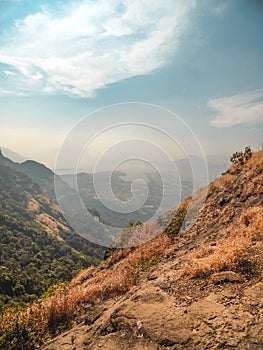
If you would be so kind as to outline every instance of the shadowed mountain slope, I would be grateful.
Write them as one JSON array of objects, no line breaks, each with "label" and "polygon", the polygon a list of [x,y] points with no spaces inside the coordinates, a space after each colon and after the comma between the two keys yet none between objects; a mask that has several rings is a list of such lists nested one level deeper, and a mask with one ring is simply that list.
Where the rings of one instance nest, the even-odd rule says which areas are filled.
[{"label": "shadowed mountain slope", "polygon": [[21,172],[25,174],[34,182],[39,185],[41,191],[53,200],[57,197],[56,196],[54,185],[54,176],[57,176],[56,185],[60,187],[65,190],[63,191],[69,195],[75,193],[69,187],[59,176],[55,175],[51,170],[44,165],[35,161],[31,160],[27,160],[21,163],[14,162],[8,158],[4,156],[0,149],[0,165],[8,166]]}]

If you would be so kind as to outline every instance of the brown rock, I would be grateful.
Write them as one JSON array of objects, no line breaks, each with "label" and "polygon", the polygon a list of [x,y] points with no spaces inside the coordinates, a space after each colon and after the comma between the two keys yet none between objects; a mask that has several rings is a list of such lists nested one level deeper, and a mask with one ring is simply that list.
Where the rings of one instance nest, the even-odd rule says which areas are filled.
[{"label": "brown rock", "polygon": [[216,273],[211,276],[212,280],[215,284],[219,284],[229,282],[243,282],[244,280],[243,276],[232,271],[221,271],[223,272]]}]

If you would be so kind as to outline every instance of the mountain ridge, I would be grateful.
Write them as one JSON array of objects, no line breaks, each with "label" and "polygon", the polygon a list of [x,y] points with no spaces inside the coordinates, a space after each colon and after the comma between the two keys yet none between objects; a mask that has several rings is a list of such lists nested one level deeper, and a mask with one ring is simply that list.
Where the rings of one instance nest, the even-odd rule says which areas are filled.
[{"label": "mountain ridge", "polygon": [[54,178],[56,177],[56,186],[60,186],[64,191],[64,192],[68,194],[72,194],[73,192],[65,182],[57,175],[45,165],[40,163],[33,160],[28,159],[20,163],[15,162],[4,156],[0,148],[0,165],[5,165],[22,172],[30,178],[37,184],[38,184],[42,191],[49,196],[52,200],[56,200],[56,194],[54,182]]},{"label": "mountain ridge", "polygon": [[4,156],[8,158],[14,162],[20,163],[28,159],[28,158],[22,155],[15,152],[14,151],[7,148],[3,147],[0,146],[0,150],[3,154]]}]

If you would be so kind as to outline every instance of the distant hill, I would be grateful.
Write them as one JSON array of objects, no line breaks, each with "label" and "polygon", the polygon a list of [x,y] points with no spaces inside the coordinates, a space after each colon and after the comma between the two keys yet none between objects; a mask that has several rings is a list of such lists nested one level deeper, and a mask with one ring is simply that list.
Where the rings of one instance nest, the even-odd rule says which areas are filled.
[{"label": "distant hill", "polygon": [[[70,280],[80,269],[98,263],[103,255],[103,249],[91,244],[72,230],[65,221],[58,207],[41,191],[40,187],[25,174],[16,169],[17,165],[1,155],[1,163],[7,165],[0,165],[0,249],[1,253],[0,262],[0,309],[6,305],[24,301],[25,302],[41,296],[49,287],[57,283]],[[33,169],[32,163],[26,164]]]},{"label": "distant hill", "polygon": [[[0,165],[3,165],[19,171],[26,175],[38,186],[42,193],[49,197],[52,201],[53,205],[57,203],[56,191],[54,182],[56,182],[56,189],[61,194],[59,199],[62,203],[63,213],[74,228],[76,230],[92,242],[95,242],[100,245],[104,245],[107,238],[109,243],[111,240],[111,233],[110,233],[102,227],[98,227],[97,222],[92,219],[93,214],[88,222],[85,208],[80,207],[79,202],[79,194],[73,189],[59,176],[55,174],[43,164],[30,160],[21,163],[17,163],[4,156],[0,149]],[[97,207],[88,207],[91,211],[92,214]],[[93,199],[88,196],[89,199]]]},{"label": "distant hill", "polygon": [[[56,175],[48,168],[42,164],[31,160],[27,160],[21,163],[16,163],[5,157],[0,152],[0,164],[7,165],[24,173],[30,177],[40,188],[40,189],[56,203],[56,196],[54,184],[55,176],[57,189],[62,194],[63,208],[68,220],[74,225],[76,230],[92,241],[101,244],[105,244],[105,241],[110,242],[112,234],[105,231],[103,225],[98,229],[98,225],[90,220],[87,226],[87,214],[82,209],[79,204],[79,194],[87,209],[92,216],[96,212],[100,222],[108,226],[121,228],[126,226],[130,222],[139,220],[145,222],[152,218],[160,207],[162,202],[165,206],[165,211],[193,193],[193,172],[191,168],[191,164],[199,165],[201,160],[195,156],[190,156],[189,159],[184,159],[174,162],[177,168],[180,176],[181,184],[177,184],[174,174],[166,173],[164,164],[164,177],[169,180],[170,186],[173,189],[168,197],[167,194],[163,203],[163,186],[162,179],[159,175],[152,172],[141,174],[147,183],[149,191],[147,201],[137,210],[127,214],[112,210],[103,205],[94,188],[93,179],[93,174],[81,173],[76,175],[72,174]],[[132,198],[131,187],[131,181],[121,172],[117,171],[113,173],[111,183],[114,194],[119,200],[126,202]],[[202,179],[198,173],[198,180],[195,184],[196,188],[201,187],[207,184],[207,180],[212,180],[220,174],[225,167],[208,163],[209,179],[204,176]],[[106,198],[110,198],[104,189],[104,184],[102,179],[102,195]],[[77,176],[78,189],[74,188]],[[99,181],[101,173],[97,177],[97,181]],[[137,199],[141,196],[137,191]],[[89,234],[85,235],[88,230]]]},{"label": "distant hill", "polygon": [[[78,191],[81,198],[91,214],[94,210],[99,213],[100,222],[115,227],[125,227],[129,222],[138,221],[146,222],[155,215],[161,204],[163,199],[163,179],[158,173],[152,172],[145,173],[138,171],[137,178],[144,178],[148,187],[148,197],[145,203],[137,210],[128,214],[119,213],[112,210],[103,205],[95,190],[93,180],[93,174],[88,173],[68,174],[61,175],[62,179],[69,187]],[[210,162],[207,163],[207,173],[204,171],[202,176],[198,173],[194,180],[192,165],[194,165],[197,170],[202,160],[196,156],[189,156],[189,158],[180,159],[174,163],[180,176],[181,183],[176,183],[177,180],[174,174],[165,170],[171,168],[162,164],[161,174],[169,184],[171,195],[165,199],[166,210],[182,200],[193,194],[194,187],[199,188],[205,186],[208,182],[213,180],[221,174],[225,170],[226,166],[214,164]],[[112,190],[116,198],[125,202],[132,198],[131,186],[132,182],[123,172],[116,171],[112,173],[111,182]],[[69,206],[74,204],[73,195],[69,194],[68,198]],[[96,181],[100,182],[100,176],[107,172],[97,174]],[[126,170],[129,175],[129,170],[134,173],[135,169],[130,169],[127,165]],[[101,189],[105,188],[102,175],[101,186],[99,185]],[[104,190],[101,194],[106,198],[110,198]],[[76,189],[76,183],[79,187]],[[138,197],[141,194],[137,193]]]},{"label": "distant hill", "polygon": [[55,200],[56,197],[54,185],[54,176],[57,176],[57,185],[65,189],[65,193],[72,194],[73,192],[69,187],[60,177],[56,175],[48,168],[44,165],[35,161],[31,160],[27,160],[20,163],[15,162],[8,158],[4,156],[2,151],[0,149],[0,165],[5,165],[18,170],[22,172],[28,176],[33,182],[37,183],[44,194],[48,195],[51,199]]},{"label": "distant hill", "polygon": [[[184,181],[191,181],[193,177],[193,168],[192,170],[191,165],[197,166],[203,161],[199,157],[194,155],[190,155],[188,158],[184,158],[176,161],[175,163],[177,167],[181,177]],[[220,176],[222,172],[226,170],[228,166],[228,165],[220,162],[219,164],[216,163],[216,159],[214,159],[210,156],[208,161],[206,158],[207,164],[208,176],[208,180],[211,181]]]},{"label": "distant hill", "polygon": [[[70,174],[62,175],[62,179],[72,188],[74,188],[77,182],[79,193],[85,205],[88,209],[90,213],[97,212],[101,222],[114,227],[124,227],[131,221],[138,219],[145,221],[156,211],[156,204],[159,205],[160,198],[157,198],[155,203],[151,199],[152,205],[150,210],[145,206],[136,211],[132,212],[128,214],[115,212],[116,211],[111,210],[102,204],[101,200],[96,192],[93,181],[93,174],[85,173],[80,173],[76,175]],[[112,175],[111,180],[111,186],[115,197],[123,201],[127,201],[132,198],[131,187],[131,183],[124,178],[125,174],[116,170]],[[97,174],[96,180],[103,191],[102,195],[106,198],[107,194],[104,183],[104,173],[102,172]]]},{"label": "distant hill", "polygon": [[8,158],[14,162],[20,163],[27,160],[28,158],[15,152],[11,150],[0,146],[0,150],[1,150],[4,156]]}]

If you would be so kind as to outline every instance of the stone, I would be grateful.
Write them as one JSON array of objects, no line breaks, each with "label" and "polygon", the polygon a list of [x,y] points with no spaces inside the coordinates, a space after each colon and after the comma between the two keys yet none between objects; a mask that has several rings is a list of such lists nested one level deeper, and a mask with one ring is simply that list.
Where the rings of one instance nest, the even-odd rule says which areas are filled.
[{"label": "stone", "polygon": [[239,282],[239,283],[244,281],[244,277],[241,275],[232,271],[221,271],[223,272],[216,273],[211,276],[211,278],[214,283],[215,284],[219,284],[229,282],[235,282],[235,283]]}]

